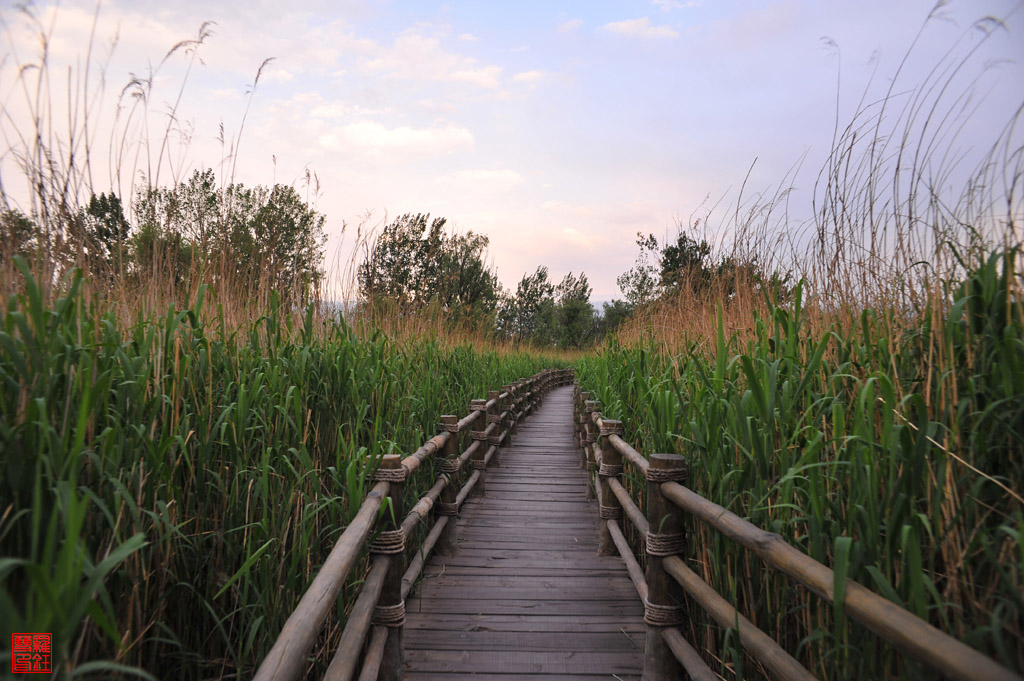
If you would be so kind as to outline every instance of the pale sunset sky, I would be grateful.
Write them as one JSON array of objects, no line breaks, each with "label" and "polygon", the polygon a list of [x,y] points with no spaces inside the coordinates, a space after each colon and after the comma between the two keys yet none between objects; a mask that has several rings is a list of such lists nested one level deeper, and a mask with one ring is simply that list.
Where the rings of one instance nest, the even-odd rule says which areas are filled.
[{"label": "pale sunset sky", "polygon": [[[868,103],[883,97],[935,3],[925,0],[698,0],[517,2],[364,0],[239,2],[116,0],[100,3],[89,70],[95,192],[110,190],[109,153],[118,97],[130,77],[156,69],[149,111],[149,166],[155,163],[168,116],[190,63],[184,50],[160,63],[175,42],[194,37],[203,21],[215,21],[186,80],[176,118],[190,140],[184,148],[177,133],[159,175],[162,184],[210,167],[223,179],[232,173],[226,147],[238,142],[235,180],[246,184],[303,183],[307,168],[320,180],[317,208],[326,215],[330,257],[347,257],[358,225],[376,226],[408,211],[443,216],[458,229],[485,233],[502,283],[511,288],[525,272],[546,264],[557,282],[566,272],[587,272],[597,301],[620,296],[614,279],[635,260],[637,231],[673,236],[677,226],[719,204],[711,219],[726,221],[754,158],[746,192],[763,191],[781,181],[800,159],[788,208],[795,224],[811,218],[814,181],[829,152],[836,118],[845,126],[863,95]],[[898,75],[895,96],[907,98],[950,49],[959,63],[986,34],[972,25],[989,14],[1004,21],[957,73],[947,101],[974,87],[976,95],[951,148],[969,166],[988,148],[1024,99],[1024,3],[1004,0],[960,0],[935,10]],[[0,4],[5,58],[0,75],[0,92],[10,113],[24,110],[16,66],[39,60],[39,27],[48,32],[53,120],[67,124],[67,73],[82,74],[97,4],[72,0],[32,5],[36,26],[10,2]],[[0,159],[6,189],[16,195],[17,176],[9,154]],[[264,59],[271,58],[250,100],[248,88]],[[11,145],[11,119],[0,126]]]}]

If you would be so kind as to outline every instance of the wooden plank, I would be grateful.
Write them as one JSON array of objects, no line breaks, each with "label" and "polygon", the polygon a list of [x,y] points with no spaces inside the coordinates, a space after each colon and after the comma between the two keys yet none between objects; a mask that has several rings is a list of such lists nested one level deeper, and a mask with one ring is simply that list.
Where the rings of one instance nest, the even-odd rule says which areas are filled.
[{"label": "wooden plank", "polygon": [[644,640],[643,608],[621,558],[597,555],[600,525],[595,501],[586,501],[587,471],[581,470],[572,428],[572,387],[553,389],[537,412],[519,425],[514,444],[501,450],[502,468],[487,469],[485,496],[467,499],[457,522],[457,549],[455,555],[435,555],[423,571],[420,582],[407,602],[405,677],[408,681],[471,678],[475,681],[526,681],[533,679],[560,678],[585,680],[640,679]]},{"label": "wooden plank", "polygon": [[415,630],[495,631],[580,632],[614,632],[621,631],[641,635],[647,630],[641,616],[591,615],[586,617],[555,615],[481,615],[436,614],[407,611],[406,634],[412,636]]},{"label": "wooden plank", "polygon": [[[406,681],[447,681],[451,679],[458,681],[464,679],[468,681],[544,681],[551,678],[550,675],[518,674],[462,673],[455,672],[433,673],[424,673],[413,671],[406,671],[405,676]],[[584,674],[576,674],[566,677],[574,681],[613,681],[617,678],[621,681],[641,681],[641,676],[637,674],[620,674],[613,676],[609,674],[590,675]]]},{"label": "wooden plank", "polygon": [[636,673],[635,654],[616,652],[607,653],[594,652],[583,655],[562,651],[541,651],[407,650],[406,655],[406,667],[417,671],[446,673],[454,671],[475,673],[500,671],[522,674],[556,674],[562,677],[574,674],[599,674]]},{"label": "wooden plank", "polygon": [[615,652],[640,650],[643,646],[643,637],[639,635],[631,636],[623,632],[532,632],[482,631],[418,631],[415,635],[406,636],[405,649],[437,650],[512,650],[588,652]]},{"label": "wooden plank", "polygon": [[639,605],[637,600],[578,601],[566,600],[557,601],[512,599],[487,601],[452,598],[432,598],[422,599],[416,598],[407,602],[407,608],[417,611],[422,607],[423,611],[438,614],[495,614],[506,615],[529,614],[558,614],[570,616],[586,616],[592,614],[612,615],[625,614],[637,614]]},{"label": "wooden plank", "polygon": [[528,588],[520,585],[510,586],[474,586],[440,587],[435,584],[428,583],[418,596],[424,603],[443,594],[445,598],[453,598],[463,601],[476,601],[485,604],[506,600],[529,601],[539,601],[547,603],[598,601],[637,601],[636,589],[623,589],[613,592],[606,589],[570,588]]}]

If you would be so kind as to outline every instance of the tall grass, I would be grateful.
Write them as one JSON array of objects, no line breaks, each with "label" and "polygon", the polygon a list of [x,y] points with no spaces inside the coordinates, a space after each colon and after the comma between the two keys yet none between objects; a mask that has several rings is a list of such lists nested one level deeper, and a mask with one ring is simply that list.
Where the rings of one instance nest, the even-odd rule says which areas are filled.
[{"label": "tall grass", "polygon": [[[604,414],[624,420],[629,438],[646,452],[677,452],[689,458],[692,488],[798,547],[1015,670],[1024,670],[1024,324],[1024,279],[1021,272],[1021,211],[1024,204],[1024,144],[1021,139],[1021,107],[1008,113],[1006,126],[994,132],[992,147],[967,168],[957,138],[978,102],[975,83],[961,86],[978,44],[1006,26],[989,17],[972,27],[981,42],[952,46],[922,83],[904,84],[899,71],[875,104],[868,95],[845,127],[837,124],[834,148],[820,171],[812,221],[794,226],[788,217],[788,189],[772,191],[742,203],[723,225],[728,256],[756,271],[791,270],[802,278],[796,289],[781,289],[754,278],[733,289],[665,299],[639,313],[603,353],[579,363],[579,381],[602,401]],[[932,672],[896,653],[877,637],[711,530],[691,526],[694,569],[760,627],[779,640],[820,678],[932,678]],[[693,641],[710,652],[724,678],[766,678],[769,674],[745,657],[734,631],[721,629],[694,605],[690,608]]]},{"label": "tall grass", "polygon": [[[691,488],[762,527],[780,534],[818,560],[833,567],[1016,670],[1024,669],[1024,462],[1024,312],[1019,294],[1018,248],[972,263],[970,276],[949,290],[951,304],[935,304],[912,326],[901,320],[894,343],[886,342],[893,324],[890,312],[864,310],[856,328],[807,326],[799,296],[794,306],[770,306],[748,338],[718,331],[713,351],[669,354],[642,347],[611,347],[598,357],[578,363],[580,383],[595,390],[606,415],[625,421],[628,439],[648,452],[678,452],[690,459]],[[930,673],[889,648],[875,636],[711,530],[692,526],[693,568],[759,626],[771,633],[821,678],[932,678]],[[692,605],[692,640],[713,652],[725,677],[759,678],[764,674],[745,661],[735,640]]]},{"label": "tall grass", "polygon": [[299,319],[273,304],[254,325],[231,327],[201,289],[189,308],[168,310],[126,328],[99,299],[82,296],[82,279],[74,278],[60,298],[48,306],[23,262],[26,293],[9,299],[0,317],[0,520],[0,637],[15,631],[53,631],[55,659],[62,672],[113,671],[115,664],[146,670],[156,677],[193,679],[247,675],[269,646],[328,549],[359,505],[375,459],[386,453],[408,451],[435,433],[440,413],[464,413],[469,400],[501,384],[535,373],[542,363],[533,357],[424,342],[396,343],[381,335],[360,339],[344,321],[318,318],[311,308]]}]

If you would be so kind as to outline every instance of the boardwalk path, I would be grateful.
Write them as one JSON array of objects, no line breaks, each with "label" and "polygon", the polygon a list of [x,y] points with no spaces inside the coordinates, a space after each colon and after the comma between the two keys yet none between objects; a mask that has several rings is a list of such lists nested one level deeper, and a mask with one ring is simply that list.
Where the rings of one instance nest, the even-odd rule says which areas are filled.
[{"label": "boardwalk path", "polygon": [[640,678],[644,640],[643,608],[620,558],[597,556],[599,525],[596,501],[585,501],[586,472],[578,468],[579,454],[572,436],[572,387],[565,386],[549,392],[539,410],[520,424],[513,446],[501,450],[502,468],[487,469],[485,497],[466,500],[458,524],[459,549],[455,556],[435,556],[425,568],[423,580],[407,604],[405,632],[405,678],[410,681],[472,678],[481,681],[523,681],[558,678],[586,681]]}]

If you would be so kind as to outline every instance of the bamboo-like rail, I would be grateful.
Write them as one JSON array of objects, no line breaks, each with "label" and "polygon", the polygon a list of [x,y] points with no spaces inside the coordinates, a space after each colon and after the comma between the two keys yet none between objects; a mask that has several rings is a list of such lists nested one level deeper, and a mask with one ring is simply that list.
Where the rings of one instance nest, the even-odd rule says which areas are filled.
[{"label": "bamboo-like rail", "polygon": [[[602,526],[602,553],[619,553],[645,606],[645,620],[648,624],[644,663],[644,681],[664,681],[680,677],[683,669],[693,679],[718,679],[675,625],[683,616],[675,589],[683,589],[723,627],[738,629],[739,638],[747,653],[765,665],[778,679],[808,681],[816,678],[767,634],[756,627],[684,563],[685,535],[679,523],[684,513],[718,531],[835,606],[835,572],[784,541],[780,535],[763,530],[684,486],[688,471],[683,456],[671,454],[653,454],[647,459],[623,439],[623,423],[601,417],[601,404],[576,385],[574,419],[582,466],[587,467],[591,483],[587,498],[598,497]],[[959,681],[1024,681],[1023,677],[855,581],[846,578],[844,596],[840,605],[845,613],[905,653],[929,667],[942,677]],[[628,463],[647,480],[648,509],[645,515],[622,483],[623,463]],[[646,574],[641,568],[620,526],[626,518],[643,538],[647,561]]]},{"label": "bamboo-like rail", "polygon": [[[484,492],[486,468],[500,457],[499,448],[511,442],[518,424],[534,411],[550,388],[572,383],[572,370],[549,370],[489,393],[487,400],[474,400],[466,417],[442,416],[441,431],[408,456],[389,455],[382,458],[375,474],[375,482],[285,624],[276,641],[255,674],[254,681],[294,681],[308,676],[310,655],[324,625],[377,523],[382,531],[369,548],[370,566],[344,626],[338,646],[323,679],[335,681],[382,679],[392,681],[401,677],[404,604],[432,551],[451,553],[456,543],[454,518],[471,491]],[[402,490],[405,480],[429,458],[440,453],[439,474],[433,486],[403,515]],[[407,543],[415,527],[429,518],[433,509],[437,515],[421,546],[406,566]],[[460,484],[462,467],[472,460],[474,471]],[[473,443],[460,452],[461,433],[468,431]],[[379,513],[387,498],[392,513]]]}]

